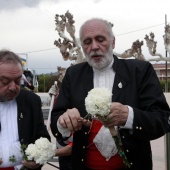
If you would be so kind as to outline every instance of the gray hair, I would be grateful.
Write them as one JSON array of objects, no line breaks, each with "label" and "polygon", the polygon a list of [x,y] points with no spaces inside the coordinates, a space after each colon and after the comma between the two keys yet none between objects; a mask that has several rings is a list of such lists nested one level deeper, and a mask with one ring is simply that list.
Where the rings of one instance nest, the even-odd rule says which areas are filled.
[{"label": "gray hair", "polygon": [[7,50],[1,50],[0,53],[0,63],[18,63],[22,65],[20,66],[23,66],[22,63],[21,59],[18,55],[11,51]]},{"label": "gray hair", "polygon": [[108,21],[101,18],[93,18],[91,19],[90,19],[84,22],[80,28],[79,32],[79,36],[81,43],[82,41],[82,32],[83,28],[88,22],[93,21],[100,21],[104,23],[108,28],[108,31],[113,41],[114,37],[115,38],[112,28],[113,24]]}]

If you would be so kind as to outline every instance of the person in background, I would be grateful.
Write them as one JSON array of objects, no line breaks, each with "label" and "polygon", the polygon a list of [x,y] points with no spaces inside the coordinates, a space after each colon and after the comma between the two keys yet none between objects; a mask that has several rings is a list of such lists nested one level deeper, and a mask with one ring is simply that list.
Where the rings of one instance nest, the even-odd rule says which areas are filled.
[{"label": "person in background", "polygon": [[[168,132],[169,128],[168,120],[170,115],[170,109],[167,103],[156,74],[152,66],[149,62],[133,59],[118,59],[118,57],[113,54],[113,50],[115,47],[115,39],[111,25],[108,21],[98,18],[94,18],[85,22],[80,29],[80,37],[81,45],[87,61],[82,63],[71,66],[67,68],[65,76],[62,82],[57,101],[52,111],[51,120],[51,129],[54,136],[62,135],[65,138],[74,132],[72,151],[72,169],[77,170],[123,170],[127,169],[134,170],[152,170],[152,154],[150,141],[158,138],[164,135]],[[83,126],[87,121],[85,118],[87,114],[85,106],[85,100],[90,90],[98,87],[102,87],[112,91],[112,103],[110,109],[110,113],[105,121],[102,121],[91,119],[91,126]],[[110,132],[104,133],[103,127],[113,128],[116,127],[118,135],[121,141],[121,146],[125,154],[130,165],[130,168],[125,166],[121,157],[117,152],[116,144],[112,142],[113,138],[109,140],[107,137]],[[106,150],[100,150],[100,146],[112,151],[107,157],[103,154]],[[112,145],[108,145],[114,150],[107,148],[108,143]]]},{"label": "person in background", "polygon": [[[60,170],[72,170],[71,165],[71,160],[72,144],[72,136],[68,137],[69,138],[64,138],[60,135],[61,136],[57,136],[56,141],[57,150],[56,151],[56,155],[54,156],[58,156]],[[50,87],[52,88],[50,88],[48,93],[51,98],[52,98],[52,94],[55,97],[54,104],[57,102],[57,97],[59,93],[59,89],[57,85],[57,83],[55,83],[55,84]]]},{"label": "person in background", "polygon": [[[30,161],[22,160],[21,145],[28,145],[34,142],[41,137],[44,137],[51,140],[50,136],[44,123],[43,114],[41,108],[41,100],[39,96],[32,92],[22,89],[20,89],[21,85],[21,80],[23,72],[22,63],[19,56],[12,52],[8,50],[1,50],[0,53],[0,123],[1,127],[0,136],[0,159],[1,157],[0,166],[0,170],[11,170],[18,169],[24,165],[28,170],[32,169],[41,170],[41,166],[34,161]],[[14,159],[10,161],[10,158]]]},{"label": "person in background", "polygon": [[56,140],[56,144],[57,148],[55,156],[58,156],[59,160],[59,164],[60,170],[73,170],[72,168],[71,161],[72,145],[73,144],[72,141],[72,136],[67,138],[63,138],[58,136]]},{"label": "person in background", "polygon": [[21,81],[21,87],[23,88],[27,87],[26,84],[29,84],[27,85],[31,86],[31,83],[29,82],[24,74],[22,74]]}]

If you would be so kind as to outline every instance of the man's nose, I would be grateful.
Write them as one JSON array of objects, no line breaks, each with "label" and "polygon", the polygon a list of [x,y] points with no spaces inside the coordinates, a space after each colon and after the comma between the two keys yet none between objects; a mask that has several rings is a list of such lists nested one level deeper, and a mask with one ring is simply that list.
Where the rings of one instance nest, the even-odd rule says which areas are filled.
[{"label": "man's nose", "polygon": [[9,85],[9,90],[15,90],[16,89],[16,85],[14,81],[11,81]]},{"label": "man's nose", "polygon": [[92,41],[92,47],[91,45],[92,50],[98,50],[99,48],[98,43],[96,41]]}]

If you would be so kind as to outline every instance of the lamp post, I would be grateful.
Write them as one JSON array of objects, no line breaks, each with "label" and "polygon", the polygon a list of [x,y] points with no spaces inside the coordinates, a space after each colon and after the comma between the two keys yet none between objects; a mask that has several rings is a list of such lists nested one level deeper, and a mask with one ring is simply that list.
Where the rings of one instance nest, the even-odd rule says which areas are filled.
[{"label": "lamp post", "polygon": [[44,83],[43,82],[44,88],[44,93],[45,91],[45,75],[43,73],[43,77]]},{"label": "lamp post", "polygon": [[43,77],[43,87],[45,93],[45,75],[43,74],[42,73]]}]

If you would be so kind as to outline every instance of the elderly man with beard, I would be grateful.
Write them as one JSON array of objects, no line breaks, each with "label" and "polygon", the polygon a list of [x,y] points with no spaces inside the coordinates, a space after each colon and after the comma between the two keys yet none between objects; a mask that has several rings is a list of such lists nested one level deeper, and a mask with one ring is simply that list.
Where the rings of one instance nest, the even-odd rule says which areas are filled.
[{"label": "elderly man with beard", "polygon": [[43,116],[41,108],[41,101],[40,97],[33,93],[27,90],[20,89],[21,83],[21,79],[23,72],[21,58],[14,53],[10,51],[6,50],[1,50],[0,53],[0,123],[1,127],[0,132],[0,159],[1,157],[0,166],[0,170],[13,170],[19,169],[24,165],[28,169],[34,169],[39,170],[43,167],[33,161],[29,161],[23,160],[23,156],[21,152],[21,145],[28,145],[34,142],[41,137],[47,137],[50,141],[50,137],[44,123]]},{"label": "elderly man with beard", "polygon": [[[115,38],[110,23],[105,20],[96,18],[87,21],[80,27],[80,40],[87,62],[77,64],[68,68],[62,83],[57,100],[57,102],[52,111],[51,120],[51,127],[53,134],[57,137],[61,133],[64,138],[68,136],[72,133],[74,133],[72,151],[72,169],[77,170],[122,170],[126,169],[135,170],[152,170],[152,153],[150,143],[150,141],[158,138],[164,135],[169,129],[168,119],[170,114],[170,110],[153,67],[149,62],[132,59],[127,60],[119,59],[112,53],[115,46]],[[89,91],[97,87],[104,87],[112,91],[112,102],[107,121],[91,120],[91,125],[87,126],[87,120],[83,119],[87,114],[85,107],[85,99]],[[115,151],[116,145],[113,143],[111,147],[114,151],[109,154],[109,159],[103,154],[104,150],[100,147],[112,142],[113,139],[107,138],[109,131],[105,134],[102,130],[102,127],[116,127],[118,133],[121,141],[124,152],[131,167],[126,167],[122,160],[121,156]]]}]

